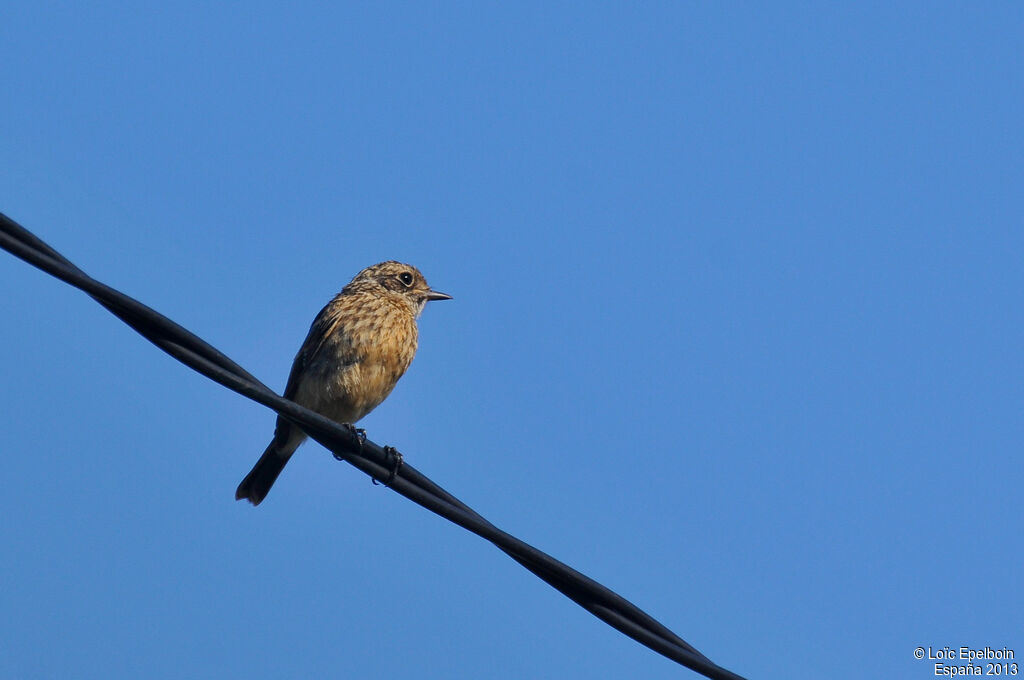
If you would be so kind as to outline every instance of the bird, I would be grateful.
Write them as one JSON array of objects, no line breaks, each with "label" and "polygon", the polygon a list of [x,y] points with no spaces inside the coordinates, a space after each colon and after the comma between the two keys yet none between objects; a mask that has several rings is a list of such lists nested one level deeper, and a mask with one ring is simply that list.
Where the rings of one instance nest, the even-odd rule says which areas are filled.
[{"label": "bird", "polygon": [[[412,361],[418,346],[417,320],[427,302],[452,299],[450,295],[431,289],[421,272],[414,266],[391,260],[375,264],[360,271],[316,316],[294,360],[283,396],[324,416],[353,429],[353,424],[377,407],[391,392]],[[246,499],[256,506],[263,501],[291,456],[307,436],[299,427],[278,415],[273,438],[263,454],[236,490],[236,500]]]}]

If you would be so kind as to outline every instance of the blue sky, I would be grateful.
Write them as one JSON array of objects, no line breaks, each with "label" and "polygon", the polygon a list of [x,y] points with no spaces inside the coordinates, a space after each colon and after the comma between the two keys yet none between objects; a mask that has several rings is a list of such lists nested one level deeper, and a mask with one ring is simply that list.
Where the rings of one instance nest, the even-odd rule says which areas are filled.
[{"label": "blue sky", "polygon": [[[752,678],[933,677],[930,662],[913,659],[915,646],[1007,646],[1024,655],[1021,575],[1024,232],[1021,46],[1024,10],[1018,3],[681,4],[378,3],[337,7],[263,4],[11,3],[2,11],[0,207],[88,272],[188,326],[278,391],[314,315],[360,268],[387,258],[416,263],[432,285],[456,297],[423,313],[419,355],[390,398],[362,422],[373,440],[399,447],[411,463],[499,526],[563,560],[634,601],[721,665]],[[232,500],[235,487],[271,438],[274,414],[180,367],[83,295],[11,257],[0,253],[0,343],[5,452],[0,480],[0,676],[12,678],[208,677],[651,678],[697,677],[605,626],[483,541],[437,518],[306,443],[259,509]]]}]

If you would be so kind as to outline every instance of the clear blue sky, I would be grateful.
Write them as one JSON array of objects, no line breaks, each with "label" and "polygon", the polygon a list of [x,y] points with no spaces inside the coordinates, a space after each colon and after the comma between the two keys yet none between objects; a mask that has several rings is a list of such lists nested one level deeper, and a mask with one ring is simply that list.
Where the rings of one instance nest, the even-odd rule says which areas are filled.
[{"label": "clear blue sky", "polygon": [[[398,446],[413,464],[494,522],[622,593],[725,667],[753,678],[933,677],[930,662],[913,660],[915,646],[1008,646],[1024,657],[1022,575],[1024,349],[1024,140],[1023,7],[1020,3],[593,4],[369,3],[338,8],[244,4],[24,3],[7,3],[0,19],[0,207],[93,275],[188,326],[279,391],[313,315],[362,267],[392,257],[419,265],[432,285],[456,298],[425,310],[419,355],[390,398],[362,422],[373,440]],[[233,490],[271,438],[274,414],[177,365],[79,292],[0,252],[0,343],[4,448],[0,487],[0,678],[542,678],[670,678],[697,677],[608,628],[487,544],[385,489],[307,443],[259,509],[233,500]]]}]

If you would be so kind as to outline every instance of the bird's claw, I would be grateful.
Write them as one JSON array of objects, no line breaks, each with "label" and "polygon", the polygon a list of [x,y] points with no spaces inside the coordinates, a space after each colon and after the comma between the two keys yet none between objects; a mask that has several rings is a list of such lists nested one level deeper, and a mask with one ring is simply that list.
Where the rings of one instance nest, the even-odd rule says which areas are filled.
[{"label": "bird's claw", "polygon": [[[398,450],[391,446],[384,446],[383,449],[393,464],[386,479],[383,483],[387,488],[394,480],[404,462],[404,458]],[[380,484],[374,477],[372,481],[374,485]]]},{"label": "bird's claw", "polygon": [[360,447],[361,449],[363,445],[367,440],[367,435],[365,429],[356,427],[350,424],[346,424],[346,428],[355,436],[356,436],[359,442]]},{"label": "bird's claw", "polygon": [[[363,445],[367,441],[367,437],[365,429],[356,427],[349,423],[342,423],[342,426],[355,436],[358,442],[360,453],[362,453]],[[344,458],[335,453],[334,457],[339,460],[344,460]]]}]

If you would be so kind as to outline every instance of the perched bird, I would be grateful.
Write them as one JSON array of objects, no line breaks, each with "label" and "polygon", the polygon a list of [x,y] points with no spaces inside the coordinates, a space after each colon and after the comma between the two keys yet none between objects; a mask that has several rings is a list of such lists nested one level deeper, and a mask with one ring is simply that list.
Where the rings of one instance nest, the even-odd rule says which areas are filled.
[{"label": "perched bird", "polygon": [[[362,270],[319,312],[295,358],[283,396],[340,423],[352,424],[368,414],[388,396],[413,359],[418,345],[417,319],[428,301],[452,299],[449,295],[432,290],[421,273],[414,266],[388,260]],[[264,499],[283,468],[307,435],[298,427],[279,415],[273,439],[250,473],[241,482],[236,492],[236,500],[247,499],[256,506]]]}]

